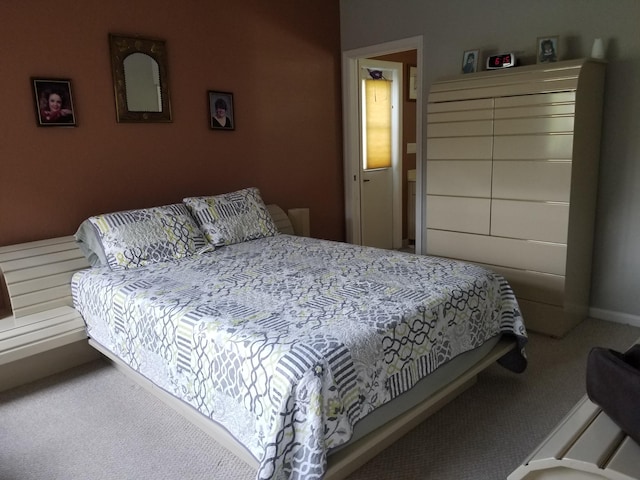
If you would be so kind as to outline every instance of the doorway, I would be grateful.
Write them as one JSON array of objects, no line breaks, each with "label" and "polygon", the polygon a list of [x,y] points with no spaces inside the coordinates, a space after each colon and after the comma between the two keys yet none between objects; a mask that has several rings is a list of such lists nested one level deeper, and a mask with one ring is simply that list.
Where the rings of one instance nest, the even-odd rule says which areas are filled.
[{"label": "doorway", "polygon": [[402,125],[402,93],[403,67],[402,63],[377,60],[360,59],[358,63],[360,76],[360,122],[361,156],[360,160],[361,194],[361,244],[386,249],[398,249],[402,247],[402,157],[401,153]]},{"label": "doorway", "polygon": [[[422,133],[422,81],[421,83],[423,41],[422,36],[401,40],[343,52],[343,90],[345,205],[346,234],[348,243],[363,244],[363,198],[366,176],[361,169],[362,147],[360,132],[360,72],[359,63],[365,59],[370,59],[412,50],[416,52],[416,119],[415,145],[416,165],[415,173],[416,183],[415,230],[415,253],[422,253],[424,238],[422,232],[423,190]],[[397,184],[399,198],[393,208],[398,209],[393,219],[393,248],[402,248],[402,200],[406,195],[401,181]],[[406,148],[405,144],[401,146],[402,150]]]}]

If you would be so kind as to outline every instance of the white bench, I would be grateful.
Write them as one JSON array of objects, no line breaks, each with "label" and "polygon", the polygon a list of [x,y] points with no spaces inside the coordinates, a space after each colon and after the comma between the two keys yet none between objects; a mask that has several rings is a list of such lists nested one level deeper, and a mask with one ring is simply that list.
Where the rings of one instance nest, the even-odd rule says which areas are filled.
[{"label": "white bench", "polygon": [[508,476],[508,480],[640,480],[640,446],[629,437],[596,405],[585,395],[553,431],[524,462],[521,466]]},{"label": "white bench", "polygon": [[86,362],[99,357],[88,345],[84,322],[80,315],[72,306],[70,280],[74,272],[89,266],[87,261],[77,246],[72,235],[56,238],[0,247],[1,291],[9,308],[0,317],[0,391],[43,377]]}]

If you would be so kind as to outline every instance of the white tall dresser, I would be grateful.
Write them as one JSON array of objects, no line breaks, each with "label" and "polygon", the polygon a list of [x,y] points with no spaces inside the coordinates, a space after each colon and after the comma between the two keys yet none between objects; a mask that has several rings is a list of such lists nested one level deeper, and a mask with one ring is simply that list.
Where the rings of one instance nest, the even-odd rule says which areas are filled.
[{"label": "white tall dresser", "polygon": [[600,148],[600,138],[605,64],[590,58],[454,76],[434,82],[428,98],[426,192],[427,253],[481,263],[505,276],[515,290],[528,329],[560,338],[588,314],[591,277],[591,266]]}]

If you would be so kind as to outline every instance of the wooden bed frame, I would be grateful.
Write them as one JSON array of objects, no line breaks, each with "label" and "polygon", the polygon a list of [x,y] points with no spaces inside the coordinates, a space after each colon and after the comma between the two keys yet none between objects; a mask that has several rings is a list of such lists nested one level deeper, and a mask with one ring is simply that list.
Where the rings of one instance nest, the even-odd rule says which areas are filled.
[{"label": "wooden bed frame", "polygon": [[[10,315],[0,315],[0,365],[19,360],[44,351],[73,343],[91,346],[110,360],[114,366],[215,439],[222,446],[252,467],[258,469],[258,461],[222,427],[207,418],[187,404],[166,392],[132,369],[92,339],[87,340],[84,322],[73,306],[70,283],[73,272],[90,267],[76,244],[73,235],[0,248],[0,269],[3,275],[3,290],[11,305]],[[344,478],[367,462],[475,383],[478,374],[515,347],[515,342],[502,339],[481,361],[419,404],[395,419],[329,456],[326,479],[333,480]],[[309,235],[308,212],[304,209],[296,209],[286,213],[276,205],[267,205],[280,233]]]},{"label": "wooden bed frame", "polygon": [[[324,480],[334,480],[343,479],[380,453],[470,387],[475,384],[478,374],[514,348],[515,342],[502,339],[492,351],[473,367],[415,407],[381,427],[328,457],[328,469]],[[159,387],[124,363],[101,345],[89,338],[89,343],[112,361],[113,365],[133,381],[146,389],[209,435],[218,443],[257,471],[259,464],[242,444],[238,442],[228,431],[216,423],[211,421],[189,405]]]}]

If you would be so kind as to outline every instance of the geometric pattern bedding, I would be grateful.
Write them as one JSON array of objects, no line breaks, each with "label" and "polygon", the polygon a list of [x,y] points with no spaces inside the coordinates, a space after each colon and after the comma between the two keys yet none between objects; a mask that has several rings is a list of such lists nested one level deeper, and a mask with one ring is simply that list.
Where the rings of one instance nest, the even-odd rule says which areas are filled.
[{"label": "geometric pattern bedding", "polygon": [[447,361],[502,333],[515,336],[520,341],[521,353],[511,367],[515,372],[524,369],[526,333],[515,297],[504,278],[481,267],[447,259],[416,255],[303,237],[278,235],[218,248],[210,252],[130,270],[113,271],[105,267],[86,269],[75,274],[72,281],[73,301],[87,323],[88,334],[150,380],[226,428],[259,461],[258,479],[321,479],[324,473],[329,450],[348,441],[358,420],[399,395]]}]

